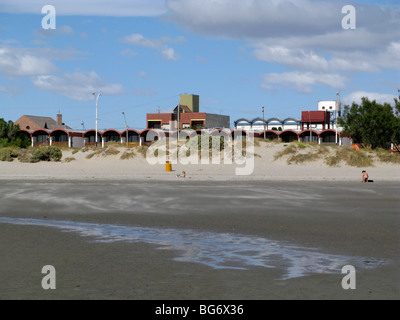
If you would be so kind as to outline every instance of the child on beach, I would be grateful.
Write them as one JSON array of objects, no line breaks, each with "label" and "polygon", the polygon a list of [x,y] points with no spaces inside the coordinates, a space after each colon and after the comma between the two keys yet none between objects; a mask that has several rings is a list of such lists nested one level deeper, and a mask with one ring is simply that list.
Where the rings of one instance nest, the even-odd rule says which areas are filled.
[{"label": "child on beach", "polygon": [[362,182],[368,182],[368,177],[369,177],[367,172],[364,170],[362,172]]},{"label": "child on beach", "polygon": [[185,170],[184,172],[183,170],[182,174],[178,174],[177,177],[185,178],[186,176]]}]

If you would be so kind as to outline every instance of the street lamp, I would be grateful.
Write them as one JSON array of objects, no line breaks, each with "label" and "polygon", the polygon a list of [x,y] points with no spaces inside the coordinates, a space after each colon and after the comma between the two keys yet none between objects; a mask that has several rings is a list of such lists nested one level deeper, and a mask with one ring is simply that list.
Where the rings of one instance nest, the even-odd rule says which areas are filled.
[{"label": "street lamp", "polygon": [[264,128],[263,133],[264,131],[263,136],[264,134],[264,141],[266,138],[266,134],[265,129],[266,131],[265,124],[265,117],[264,110],[264,106],[262,106],[263,120],[263,126]]},{"label": "street lamp", "polygon": [[126,113],[122,112],[123,115],[125,120],[126,128],[126,139],[127,147],[129,147],[128,134],[128,128],[129,130],[126,120],[125,114]]},{"label": "street lamp", "polygon": [[95,126],[96,126],[95,131],[95,145],[97,148],[98,140],[98,100],[101,95],[101,93],[98,94],[97,97],[96,97],[96,93],[92,93],[96,98],[96,121]]},{"label": "street lamp", "polygon": [[335,138],[335,143],[337,146],[338,142],[338,132],[337,115],[338,108],[340,111],[341,106],[340,105],[341,101],[340,103],[340,92],[337,92],[337,104],[335,110],[336,108],[335,113],[335,131],[336,129]]},{"label": "street lamp", "polygon": [[312,141],[312,137],[311,122],[311,116],[310,111],[308,111],[309,115],[309,123],[310,137],[310,142],[309,140],[310,144]]}]

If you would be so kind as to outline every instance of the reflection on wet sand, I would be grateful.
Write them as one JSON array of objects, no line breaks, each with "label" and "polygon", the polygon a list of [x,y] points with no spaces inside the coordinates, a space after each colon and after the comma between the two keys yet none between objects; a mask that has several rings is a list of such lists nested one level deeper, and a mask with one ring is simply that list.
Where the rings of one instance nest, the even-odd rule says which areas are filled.
[{"label": "reflection on wet sand", "polygon": [[91,241],[112,243],[119,241],[135,243],[139,242],[155,245],[159,249],[167,249],[176,251],[178,255],[174,260],[185,262],[200,263],[216,269],[240,269],[245,270],[253,267],[276,268],[282,270],[283,274],[280,279],[288,279],[305,276],[311,274],[340,273],[343,266],[352,265],[358,268],[373,268],[386,263],[384,260],[375,258],[354,257],[321,253],[315,248],[306,248],[280,241],[257,237],[228,233],[202,232],[186,229],[172,229],[150,228],[103,224],[97,224],[67,221],[11,218],[1,217],[0,223],[49,227],[57,228],[67,232],[75,232],[84,237],[92,237]]}]

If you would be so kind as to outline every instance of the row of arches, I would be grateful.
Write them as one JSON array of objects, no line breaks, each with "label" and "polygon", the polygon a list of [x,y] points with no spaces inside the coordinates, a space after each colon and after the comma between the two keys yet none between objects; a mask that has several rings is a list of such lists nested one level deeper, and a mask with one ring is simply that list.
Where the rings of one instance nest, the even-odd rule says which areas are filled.
[{"label": "row of arches", "polygon": [[[278,131],[269,130],[256,132],[239,129],[221,129],[217,128],[212,130],[203,129],[193,130],[181,130],[179,133],[180,138],[190,138],[205,133],[211,135],[223,136],[229,139],[237,139],[251,137],[270,140],[279,139],[284,142],[299,141],[309,142],[314,141],[325,143],[331,143],[340,138],[341,134],[331,129],[319,131],[309,129],[301,131],[290,130]],[[43,144],[58,145],[78,146],[91,145],[96,144],[96,131],[92,129],[87,131],[70,131],[62,129],[57,129],[50,131],[43,129],[33,131],[21,130],[22,133],[27,135],[32,140],[32,146]],[[154,129],[147,129],[140,131],[132,129],[121,131],[111,129],[103,131],[98,131],[97,141],[102,144],[110,142],[126,142],[130,143],[141,142],[152,142],[160,139],[177,137],[178,131],[166,131]]]}]

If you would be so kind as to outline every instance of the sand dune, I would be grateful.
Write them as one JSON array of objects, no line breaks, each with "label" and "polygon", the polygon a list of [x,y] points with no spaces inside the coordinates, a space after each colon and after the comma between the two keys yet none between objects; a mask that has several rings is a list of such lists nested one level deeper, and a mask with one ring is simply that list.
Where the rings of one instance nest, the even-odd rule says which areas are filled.
[{"label": "sand dune", "polygon": [[[293,162],[288,165],[288,160],[292,154],[284,155],[277,159],[276,155],[292,145],[299,146],[295,143],[288,144],[282,143],[269,143],[261,141],[254,146],[254,158],[249,151],[247,158],[236,159],[230,164],[221,157],[219,163],[214,163],[208,158],[209,164],[184,164],[180,161],[172,162],[172,172],[166,172],[165,163],[161,157],[158,164],[150,164],[137,147],[128,149],[117,145],[107,148],[108,152],[102,152],[97,154],[91,150],[82,150],[64,149],[62,161],[56,162],[23,163],[16,160],[12,162],[0,162],[0,179],[7,179],[151,179],[162,180],[177,179],[177,175],[184,171],[187,175],[186,179],[203,180],[274,180],[361,181],[361,170],[366,169],[373,181],[400,181],[400,164],[381,162],[375,157],[372,165],[363,167],[349,166],[344,161],[340,161],[332,167],[326,163],[327,156],[335,154],[336,147],[323,147],[325,154],[321,156],[313,156],[311,160],[300,163]],[[303,146],[297,148],[296,155],[318,154],[320,146]],[[244,175],[238,175],[237,169],[244,169],[247,165],[248,169]]]}]

